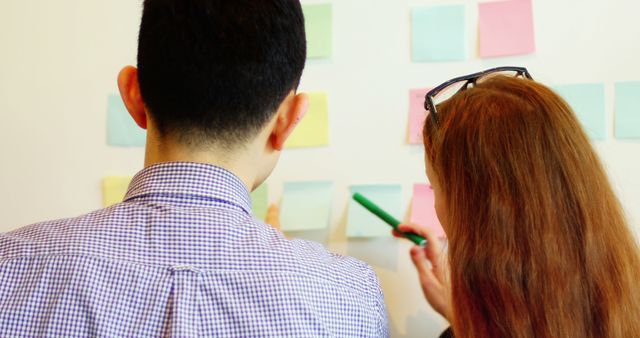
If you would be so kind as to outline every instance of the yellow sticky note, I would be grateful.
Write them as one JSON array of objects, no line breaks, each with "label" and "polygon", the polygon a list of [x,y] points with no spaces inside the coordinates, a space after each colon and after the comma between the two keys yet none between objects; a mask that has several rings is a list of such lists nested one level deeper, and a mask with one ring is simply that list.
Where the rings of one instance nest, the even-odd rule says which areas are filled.
[{"label": "yellow sticky note", "polygon": [[286,142],[286,147],[290,148],[311,147],[324,146],[329,144],[329,129],[328,106],[328,99],[326,93],[316,92],[314,93],[308,93],[310,101],[309,109],[305,116]]},{"label": "yellow sticky note", "polygon": [[118,203],[122,202],[127,191],[129,185],[133,177],[107,177],[103,179],[103,203],[104,207],[108,207]]}]

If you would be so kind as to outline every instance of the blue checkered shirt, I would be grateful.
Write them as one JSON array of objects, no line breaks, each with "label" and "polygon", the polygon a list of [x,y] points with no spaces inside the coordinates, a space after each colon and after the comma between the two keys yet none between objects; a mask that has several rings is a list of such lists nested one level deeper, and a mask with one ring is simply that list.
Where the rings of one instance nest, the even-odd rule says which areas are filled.
[{"label": "blue checkered shirt", "polygon": [[0,236],[0,337],[388,337],[388,331],[385,305],[376,275],[367,265],[354,259],[329,253],[321,245],[301,240],[287,240],[276,230],[252,217],[250,195],[241,181],[231,173],[212,165],[176,162],[156,165],[145,169],[134,177],[123,203],[79,217],[31,225]]}]

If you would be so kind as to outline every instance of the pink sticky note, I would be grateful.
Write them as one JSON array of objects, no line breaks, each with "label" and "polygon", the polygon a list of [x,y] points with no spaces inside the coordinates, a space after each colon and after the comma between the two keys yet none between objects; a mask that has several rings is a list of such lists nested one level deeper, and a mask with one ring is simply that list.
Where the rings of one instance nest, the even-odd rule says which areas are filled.
[{"label": "pink sticky note", "polygon": [[424,108],[425,96],[430,89],[431,88],[425,89],[414,89],[410,91],[409,97],[410,103],[409,126],[409,144],[423,144],[422,131],[427,113]]},{"label": "pink sticky note", "polygon": [[509,0],[505,1],[500,1],[483,3],[479,4],[480,57],[484,58],[504,56],[530,54],[535,52],[534,26],[532,4],[532,0]]},{"label": "pink sticky note", "polygon": [[414,186],[411,213],[411,223],[414,223],[424,225],[433,229],[439,238],[445,238],[446,236],[441,224],[438,219],[435,209],[435,202],[433,189],[428,184],[415,184]]}]

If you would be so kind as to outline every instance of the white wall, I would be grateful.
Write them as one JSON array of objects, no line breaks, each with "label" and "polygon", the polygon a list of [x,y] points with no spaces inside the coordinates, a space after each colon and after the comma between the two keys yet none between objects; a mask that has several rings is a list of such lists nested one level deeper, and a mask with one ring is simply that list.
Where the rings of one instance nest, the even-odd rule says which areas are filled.
[{"label": "white wall", "polygon": [[[348,197],[347,186],[353,183],[399,182],[404,185],[404,205],[409,206],[411,183],[424,181],[421,147],[405,145],[409,89],[435,85],[454,76],[502,64],[526,65],[536,79],[548,84],[583,82],[606,82],[609,135],[613,135],[613,82],[624,80],[640,80],[640,27],[637,23],[640,2],[631,0],[534,0],[537,43],[537,53],[529,56],[478,61],[476,38],[469,40],[469,62],[413,64],[410,60],[410,7],[440,3],[467,3],[469,37],[477,37],[477,1],[379,0],[328,0],[302,2],[332,2],[334,6],[334,56],[330,61],[309,61],[302,83],[303,89],[328,91],[330,101],[331,147],[310,150],[293,150],[284,154],[280,165],[269,181],[272,201],[279,200],[283,180],[329,179],[337,183],[329,248],[346,254],[350,249],[344,231]],[[0,0],[0,178],[0,231],[7,231],[36,221],[77,215],[101,207],[100,181],[103,176],[133,174],[142,167],[143,149],[110,148],[106,144],[106,101],[108,93],[116,93],[115,76],[123,65],[135,63],[137,33],[141,1],[123,0]],[[397,250],[396,269],[377,268],[387,299],[394,337],[435,337],[445,324],[424,302],[408,257],[409,244],[402,241]],[[620,142],[610,138],[596,144],[636,231],[640,225],[640,142]]]}]

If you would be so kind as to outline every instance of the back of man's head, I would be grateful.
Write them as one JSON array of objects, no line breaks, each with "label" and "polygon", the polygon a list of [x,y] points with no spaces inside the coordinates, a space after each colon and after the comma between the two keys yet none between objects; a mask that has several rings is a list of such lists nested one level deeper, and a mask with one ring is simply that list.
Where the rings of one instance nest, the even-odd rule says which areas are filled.
[{"label": "back of man's head", "polygon": [[145,0],[139,39],[138,62],[140,86],[142,97],[161,136],[168,137],[191,147],[213,144],[229,148],[250,140],[273,115],[285,97],[298,86],[306,58],[306,43],[302,10],[299,0]]}]

